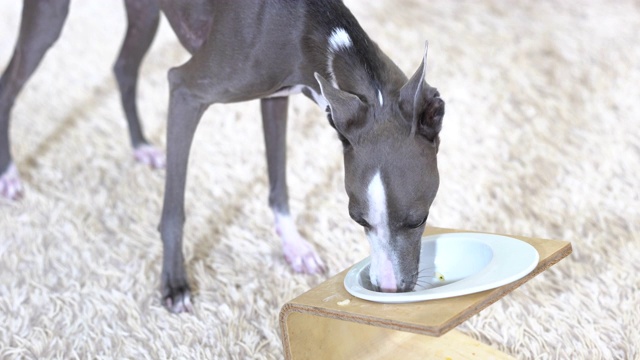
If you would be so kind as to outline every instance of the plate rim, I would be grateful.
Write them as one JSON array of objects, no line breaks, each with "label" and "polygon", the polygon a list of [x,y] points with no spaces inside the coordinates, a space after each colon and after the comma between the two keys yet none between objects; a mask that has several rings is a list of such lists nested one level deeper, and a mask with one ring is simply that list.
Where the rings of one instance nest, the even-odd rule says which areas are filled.
[{"label": "plate rim", "polygon": [[[483,233],[465,232],[453,232],[449,233],[435,234],[422,236],[421,242],[436,241],[440,238],[445,237],[459,238],[470,237],[491,247],[492,251],[500,253],[501,249],[497,247],[496,240],[502,242],[507,241],[515,246],[522,246],[532,257],[527,265],[517,272],[501,279],[456,290],[454,285],[458,285],[468,279],[474,279],[476,275],[442,286],[415,292],[403,293],[402,297],[395,293],[385,293],[372,291],[362,287],[358,281],[358,275],[370,262],[371,256],[368,256],[351,267],[344,278],[343,285],[348,293],[361,299],[381,303],[406,303],[440,299],[467,295],[500,287],[521,279],[535,269],[539,262],[540,257],[538,251],[530,244],[520,239],[504,235]],[[496,256],[495,255],[480,273],[490,271],[490,267],[494,264]]]}]

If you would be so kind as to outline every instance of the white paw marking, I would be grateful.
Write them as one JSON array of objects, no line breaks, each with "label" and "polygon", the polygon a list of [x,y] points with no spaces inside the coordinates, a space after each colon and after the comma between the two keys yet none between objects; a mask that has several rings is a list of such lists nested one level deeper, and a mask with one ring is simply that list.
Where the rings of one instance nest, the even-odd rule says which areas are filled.
[{"label": "white paw marking", "polygon": [[164,153],[162,151],[151,145],[145,145],[138,146],[138,147],[134,149],[134,156],[137,161],[143,164],[148,165],[152,167],[157,169],[165,167],[166,162]]},{"label": "white paw marking", "polygon": [[0,195],[6,198],[11,200],[15,200],[19,198],[23,195],[23,189],[21,181],[17,169],[13,163],[11,163],[5,172],[0,177]]},{"label": "white paw marking", "polygon": [[186,293],[174,304],[172,299],[170,297],[166,299],[166,305],[170,312],[178,314],[185,312],[189,313],[193,313],[193,308],[192,304],[190,300],[190,294]]},{"label": "white paw marking", "polygon": [[329,38],[329,45],[331,50],[335,52],[341,49],[346,49],[353,46],[352,40],[346,30],[342,28],[334,28]]},{"label": "white paw marking", "polygon": [[367,193],[369,206],[367,220],[371,227],[367,232],[367,237],[371,247],[371,256],[370,277],[373,284],[378,286],[383,291],[395,292],[397,288],[397,282],[391,258],[390,235],[385,187],[379,170],[373,177],[368,186]]},{"label": "white paw marking", "polygon": [[299,233],[292,218],[289,216],[275,213],[276,223],[276,231],[281,238],[283,245],[283,252],[286,260],[292,267],[294,271],[302,273],[313,274],[324,272],[326,269],[324,264],[316,252],[312,245],[307,242]]}]

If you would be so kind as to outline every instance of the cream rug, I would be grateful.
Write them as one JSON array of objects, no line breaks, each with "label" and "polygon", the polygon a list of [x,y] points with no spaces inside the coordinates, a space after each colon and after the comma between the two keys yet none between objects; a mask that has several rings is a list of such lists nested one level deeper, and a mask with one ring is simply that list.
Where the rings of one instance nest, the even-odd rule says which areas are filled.
[{"label": "cream rug", "polygon": [[[26,185],[26,197],[20,202],[0,202],[0,359],[82,358],[183,359],[248,358],[282,359],[277,315],[283,304],[326,278],[294,274],[284,262],[267,203],[267,182],[258,102],[212,107],[205,115],[193,145],[188,182],[185,257],[195,292],[195,315],[171,315],[159,305],[159,281],[161,245],[156,228],[159,219],[164,173],[134,163],[111,69],[125,28],[124,8],[119,1],[75,0],[63,35],[24,90],[13,112],[13,152]],[[537,2],[478,1],[432,2],[413,0],[368,2],[351,0],[348,4],[369,33],[406,73],[413,72],[419,63],[424,40],[430,40],[428,81],[439,89],[447,103],[439,160],[442,184],[428,223],[435,226],[568,240],[574,244],[573,255],[459,327],[461,331],[522,359],[640,359],[640,48],[640,6],[637,1]],[[303,233],[319,250],[333,275],[367,255],[368,246],[361,230],[347,215],[340,144],[320,109],[300,95],[290,102],[289,173],[292,208]],[[168,92],[165,71],[188,59],[164,20],[143,68],[138,97],[146,134],[163,149]],[[0,67],[7,65],[18,30],[21,1],[3,1],[0,17]]]}]

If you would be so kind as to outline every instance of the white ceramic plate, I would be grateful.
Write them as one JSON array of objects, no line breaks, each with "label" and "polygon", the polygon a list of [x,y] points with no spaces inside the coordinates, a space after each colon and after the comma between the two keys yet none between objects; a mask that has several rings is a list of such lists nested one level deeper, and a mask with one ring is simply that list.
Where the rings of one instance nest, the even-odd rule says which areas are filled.
[{"label": "white ceramic plate", "polygon": [[423,237],[420,258],[420,270],[418,284],[413,292],[401,293],[384,293],[371,290],[369,275],[370,257],[354,265],[345,277],[344,286],[349,293],[358,298],[383,303],[405,303],[467,295],[499,287],[520,279],[532,271],[538,265],[539,255],[532,245],[517,239],[499,235],[472,233],[448,233]]}]

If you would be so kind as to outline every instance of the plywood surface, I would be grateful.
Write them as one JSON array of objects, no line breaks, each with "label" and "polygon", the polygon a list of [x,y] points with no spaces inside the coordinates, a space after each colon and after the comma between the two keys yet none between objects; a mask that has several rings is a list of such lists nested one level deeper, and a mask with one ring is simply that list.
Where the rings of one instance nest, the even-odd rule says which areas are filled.
[{"label": "plywood surface", "polygon": [[512,359],[512,357],[467,336],[455,330],[451,331],[440,337],[433,337],[348,321],[324,317],[319,317],[308,313],[292,312],[287,320],[287,324],[291,340],[286,349],[285,355],[287,359],[304,360],[359,359],[375,360],[400,359]]}]

